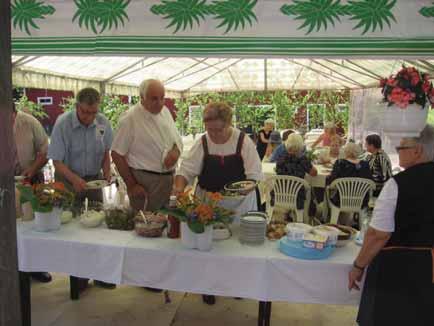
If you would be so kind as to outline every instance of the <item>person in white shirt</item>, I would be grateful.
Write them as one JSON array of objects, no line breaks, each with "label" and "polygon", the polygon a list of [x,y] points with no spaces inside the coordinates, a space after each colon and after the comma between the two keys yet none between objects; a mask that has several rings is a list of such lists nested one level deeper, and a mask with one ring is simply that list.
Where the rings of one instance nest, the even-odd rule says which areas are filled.
[{"label": "person in white shirt", "polygon": [[165,88],[159,80],[149,79],[142,82],[140,86],[140,102],[135,106],[126,112],[120,121],[118,130],[115,136],[111,150],[113,160],[126,185],[131,206],[137,210],[145,209],[153,211],[162,207],[168,203],[173,183],[173,176],[175,168],[183,148],[182,141],[170,112],[164,105]]},{"label": "person in white shirt", "polygon": [[349,289],[357,289],[367,267],[366,276],[357,319],[358,325],[434,325],[434,200],[434,126],[427,125],[418,138],[404,138],[396,149],[399,154],[399,163],[405,170],[390,178],[385,184],[376,202],[372,219],[363,241],[363,246],[354,263],[349,275]]}]

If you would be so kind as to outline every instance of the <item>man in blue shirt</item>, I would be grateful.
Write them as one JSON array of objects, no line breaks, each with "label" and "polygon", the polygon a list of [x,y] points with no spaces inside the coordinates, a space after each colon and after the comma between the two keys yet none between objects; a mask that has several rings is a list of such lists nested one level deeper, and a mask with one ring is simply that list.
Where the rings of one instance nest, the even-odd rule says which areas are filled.
[{"label": "man in blue shirt", "polygon": [[[92,201],[102,202],[102,190],[87,190],[86,182],[103,178],[109,182],[111,177],[109,151],[112,143],[113,135],[111,124],[102,114],[98,113],[100,98],[98,91],[92,88],[84,88],[77,93],[76,100],[76,109],[59,116],[54,126],[48,151],[48,157],[53,160],[56,181],[63,182],[67,188],[75,192],[75,202],[74,209],[78,210],[84,199],[87,198]],[[97,285],[108,288],[114,288],[116,285],[95,281]],[[87,285],[87,279],[81,279],[79,288],[84,289]]]},{"label": "man in blue shirt", "polygon": [[89,181],[103,178],[110,181],[110,160],[109,151],[112,143],[113,135],[112,129],[110,123],[102,114],[98,113],[100,98],[98,91],[92,88],[85,88],[78,92],[76,99],[77,101],[75,110],[65,113],[58,117],[51,136],[51,141],[48,152],[48,157],[53,160],[56,171],[56,177],[61,179],[71,186],[76,193],[78,198],[83,197],[86,192],[86,182]]}]

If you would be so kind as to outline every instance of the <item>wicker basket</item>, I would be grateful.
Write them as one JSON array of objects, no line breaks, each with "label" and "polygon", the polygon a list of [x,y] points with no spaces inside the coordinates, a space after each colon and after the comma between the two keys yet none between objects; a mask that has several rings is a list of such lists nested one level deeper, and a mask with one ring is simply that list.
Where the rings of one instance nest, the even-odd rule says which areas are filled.
[{"label": "wicker basket", "polygon": [[136,221],[135,226],[135,231],[137,235],[144,237],[161,237],[164,229],[165,225],[164,223],[151,222],[151,223],[140,222]]}]

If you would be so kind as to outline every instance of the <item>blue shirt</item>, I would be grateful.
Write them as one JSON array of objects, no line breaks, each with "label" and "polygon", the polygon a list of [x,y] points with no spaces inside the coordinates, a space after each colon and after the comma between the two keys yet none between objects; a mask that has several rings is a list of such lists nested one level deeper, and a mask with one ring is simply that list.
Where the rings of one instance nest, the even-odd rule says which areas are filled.
[{"label": "blue shirt", "polygon": [[75,110],[64,113],[58,117],[51,135],[51,140],[48,151],[48,158],[63,162],[68,168],[81,177],[97,175],[101,170],[104,157],[104,153],[110,149],[113,138],[113,133],[110,123],[102,114],[98,113],[93,123],[87,127],[80,123]]},{"label": "blue shirt", "polygon": [[284,143],[283,143],[276,147],[272,153],[271,158],[270,156],[269,162],[277,162],[278,158],[287,152],[286,147]]}]

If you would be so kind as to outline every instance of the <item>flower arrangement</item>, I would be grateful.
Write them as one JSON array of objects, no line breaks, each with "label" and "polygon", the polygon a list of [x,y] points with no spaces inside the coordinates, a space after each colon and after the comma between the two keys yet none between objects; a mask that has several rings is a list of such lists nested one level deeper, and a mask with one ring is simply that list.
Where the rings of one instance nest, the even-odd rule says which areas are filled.
[{"label": "flower arrangement", "polygon": [[401,70],[396,75],[392,75],[388,78],[380,80],[380,85],[382,88],[382,93],[384,96],[384,102],[388,102],[388,106],[396,105],[403,109],[405,109],[409,104],[418,103],[423,109],[428,101],[432,104],[434,104],[434,90],[433,85],[429,80],[429,75],[425,73],[420,73],[416,68],[403,66]]},{"label": "flower arrangement", "polygon": [[202,200],[196,196],[189,195],[188,193],[183,193],[177,197],[177,208],[161,209],[160,212],[171,215],[177,218],[182,222],[187,223],[191,231],[195,233],[203,233],[205,230],[205,226],[211,225],[217,223],[222,223],[227,224],[233,221],[233,212],[219,206],[219,203],[223,198],[222,194],[218,193],[212,193],[208,192],[203,200]]},{"label": "flower arrangement", "polygon": [[40,184],[29,185],[31,184],[21,184],[16,186],[20,192],[21,203],[30,202],[34,211],[39,212],[50,212],[56,207],[63,208],[71,206],[73,202],[74,196],[72,192],[68,191],[63,183],[57,182],[52,183]]}]

